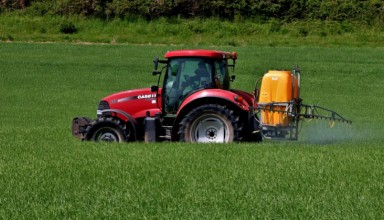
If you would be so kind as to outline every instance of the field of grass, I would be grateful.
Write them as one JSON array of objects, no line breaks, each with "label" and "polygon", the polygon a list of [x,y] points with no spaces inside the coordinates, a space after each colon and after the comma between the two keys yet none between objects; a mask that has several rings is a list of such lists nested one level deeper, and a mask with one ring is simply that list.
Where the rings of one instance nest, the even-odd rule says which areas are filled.
[{"label": "field of grass", "polygon": [[353,122],[350,139],[311,142],[305,138],[297,142],[277,142],[218,144],[146,143],[110,144],[81,142],[71,136],[71,118],[79,115],[95,117],[97,104],[100,98],[117,91],[154,85],[158,78],[151,76],[153,58],[173,49],[182,49],[186,46],[106,45],[90,45],[45,43],[0,43],[0,120],[0,219],[129,219],[133,218],[190,219],[382,219],[384,215],[384,150],[383,146],[384,118],[382,111],[384,107],[383,86],[384,48],[325,48],[309,46],[303,47],[204,47],[210,49],[237,51],[239,57],[236,69],[237,78],[232,87],[251,91],[257,78],[269,69],[288,68],[298,65],[302,68],[302,97],[305,103],[314,103],[336,110]]}]

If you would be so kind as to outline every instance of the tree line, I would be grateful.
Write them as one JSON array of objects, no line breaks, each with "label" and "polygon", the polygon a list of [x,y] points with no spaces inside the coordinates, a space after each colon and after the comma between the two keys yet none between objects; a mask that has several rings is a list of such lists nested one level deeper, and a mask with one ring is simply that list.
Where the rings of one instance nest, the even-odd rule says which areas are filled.
[{"label": "tree line", "polygon": [[265,20],[274,19],[286,21],[307,20],[354,21],[363,22],[368,24],[375,23],[384,23],[384,1],[380,0],[0,0],[0,13],[22,10],[35,15],[71,15],[75,14],[87,17],[95,17],[104,19],[117,18],[143,18],[147,20],[157,19],[161,17],[172,18],[176,17],[187,18],[218,18],[227,20],[246,19],[250,19]]}]

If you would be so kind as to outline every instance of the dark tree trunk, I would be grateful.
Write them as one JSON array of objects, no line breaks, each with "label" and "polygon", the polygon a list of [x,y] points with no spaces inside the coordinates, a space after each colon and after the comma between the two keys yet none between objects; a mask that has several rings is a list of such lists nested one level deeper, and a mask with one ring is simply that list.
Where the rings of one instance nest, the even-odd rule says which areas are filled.
[{"label": "dark tree trunk", "polygon": [[18,4],[19,8],[24,9],[27,7],[29,2],[27,1],[29,0],[18,0]]}]

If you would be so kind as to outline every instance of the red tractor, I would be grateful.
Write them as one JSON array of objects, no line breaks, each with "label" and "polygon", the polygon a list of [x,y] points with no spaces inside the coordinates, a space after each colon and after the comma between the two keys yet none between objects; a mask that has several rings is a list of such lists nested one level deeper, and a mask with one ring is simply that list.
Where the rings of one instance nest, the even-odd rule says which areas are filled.
[{"label": "red tractor", "polygon": [[[230,88],[230,82],[234,80],[236,76],[230,76],[229,67],[234,69],[237,57],[236,52],[225,52],[209,50],[179,50],[167,52],[165,56],[166,60],[155,59],[153,75],[159,75],[158,85],[150,88],[122,91],[103,98],[98,105],[97,114],[97,119],[93,120],[85,117],[77,117],[73,119],[72,126],[73,135],[83,140],[116,142],[133,141],[144,141],[149,142],[169,140],[174,141],[209,143],[227,143],[235,141],[261,141],[263,137],[273,139],[284,139],[297,140],[298,130],[298,122],[301,117],[318,117],[349,122],[331,110],[325,110],[331,112],[332,116],[323,116],[316,114],[317,107],[302,105],[299,97],[300,73],[296,70],[292,73],[288,71],[274,71],[263,77],[261,90],[257,89],[252,94],[247,92]],[[159,86],[160,78],[163,78],[163,85]],[[263,119],[265,123],[260,122],[258,115]],[[158,71],[159,63],[164,66]],[[165,70],[165,76],[161,77],[163,70]],[[259,93],[261,102],[259,104]],[[301,114],[303,108],[305,112]]]}]

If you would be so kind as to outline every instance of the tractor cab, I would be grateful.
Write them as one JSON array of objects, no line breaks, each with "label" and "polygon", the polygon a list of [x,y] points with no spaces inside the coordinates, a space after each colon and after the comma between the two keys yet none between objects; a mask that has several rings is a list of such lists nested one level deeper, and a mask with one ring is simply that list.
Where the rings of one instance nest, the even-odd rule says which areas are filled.
[{"label": "tractor cab", "polygon": [[[228,68],[229,66],[234,67],[235,61],[237,57],[236,53],[232,53],[216,51],[200,50],[184,50],[180,51],[172,51],[165,54],[166,61],[161,61],[167,64],[163,83],[162,94],[162,106],[164,114],[176,114],[180,105],[186,97],[198,91],[206,89],[218,89],[229,90],[231,77],[230,79]],[[229,58],[234,61],[230,64],[228,62]],[[155,62],[155,68],[158,66]]]}]

